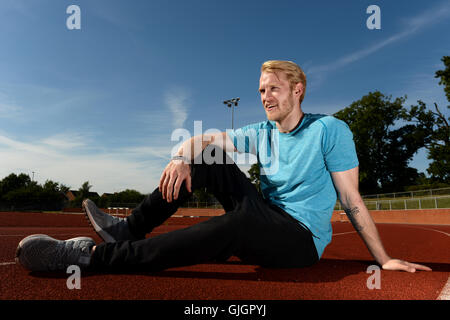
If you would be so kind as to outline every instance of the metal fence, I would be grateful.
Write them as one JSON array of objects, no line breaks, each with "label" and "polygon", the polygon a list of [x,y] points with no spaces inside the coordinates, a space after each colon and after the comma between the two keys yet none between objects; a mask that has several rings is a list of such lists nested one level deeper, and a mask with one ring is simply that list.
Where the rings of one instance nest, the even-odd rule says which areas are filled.
[{"label": "metal fence", "polygon": [[222,205],[218,202],[198,202],[192,201],[194,202],[187,202],[181,206],[184,208],[204,208],[221,209],[222,207]]},{"label": "metal fence", "polygon": [[[416,198],[390,199],[370,200],[364,199],[364,203],[365,203],[368,210],[399,210],[422,209],[427,209],[450,208],[450,195],[445,196],[439,196]],[[181,207],[188,208],[209,208],[220,209],[222,208],[221,204],[217,202],[213,203],[209,202],[187,202]],[[339,200],[338,200],[335,207],[335,210],[343,210],[342,206]]]},{"label": "metal fence", "polygon": [[392,198],[409,198],[428,197],[439,196],[450,195],[450,187],[446,188],[443,188],[431,189],[411,191],[399,192],[381,194],[367,195],[362,195],[363,199],[369,199]]},{"label": "metal fence", "polygon": [[[435,196],[433,197],[425,197],[419,198],[401,199],[373,200],[368,200],[364,199],[364,202],[368,210],[399,210],[422,209],[431,209],[446,208],[450,208],[450,196]],[[341,203],[338,201],[335,207],[336,210],[343,210]]]},{"label": "metal fence", "polygon": [[[108,207],[107,210],[108,214],[113,215],[125,215],[127,216],[131,214],[132,209],[128,207]],[[134,206],[133,207],[134,209]]]},{"label": "metal fence", "polygon": [[[427,209],[450,208],[450,195],[439,195],[420,197],[419,198],[417,193],[412,196],[406,197],[401,197],[399,196],[405,193],[395,193],[396,197],[392,196],[393,194],[384,194],[383,197],[390,195],[392,199],[377,199],[363,198],[366,207],[370,210],[399,210],[422,209]],[[202,202],[190,201],[183,204],[181,208],[199,208],[222,209],[222,205],[216,201]],[[108,213],[113,214],[130,214],[132,209],[136,207],[139,204],[126,203],[128,204],[115,204],[109,207],[108,208]],[[425,190],[428,192],[433,192],[434,195],[445,190],[450,191],[450,188],[443,188],[441,189]],[[342,206],[339,200],[336,203],[335,210],[343,210]]]},{"label": "metal fence", "polygon": [[[111,204],[113,205],[107,207],[106,209],[108,213],[108,214],[117,215],[127,215],[131,214],[132,210],[139,204],[128,203],[126,204]],[[222,205],[218,202],[200,202],[190,201],[185,203],[180,207],[183,208],[201,208],[218,209],[222,209]]]}]

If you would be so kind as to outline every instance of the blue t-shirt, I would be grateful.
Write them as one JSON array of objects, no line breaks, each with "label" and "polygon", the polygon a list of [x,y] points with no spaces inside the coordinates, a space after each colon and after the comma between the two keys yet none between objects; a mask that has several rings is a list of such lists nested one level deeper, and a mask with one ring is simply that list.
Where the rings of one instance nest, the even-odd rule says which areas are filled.
[{"label": "blue t-shirt", "polygon": [[359,166],[352,133],[346,123],[331,116],[316,114],[305,114],[301,123],[293,132],[283,133],[278,130],[274,121],[266,121],[249,125],[239,129],[227,131],[238,152],[256,154],[261,173],[260,177],[261,187],[264,197],[291,215],[300,222],[309,228],[314,235],[313,239],[320,258],[326,246],[330,243],[332,236],[331,218],[337,198],[337,194],[331,176],[330,172],[345,171]]}]

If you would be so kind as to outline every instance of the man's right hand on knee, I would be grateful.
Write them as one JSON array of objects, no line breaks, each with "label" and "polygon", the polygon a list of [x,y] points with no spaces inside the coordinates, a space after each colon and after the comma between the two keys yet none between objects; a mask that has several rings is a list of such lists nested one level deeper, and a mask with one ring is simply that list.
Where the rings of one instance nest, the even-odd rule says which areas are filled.
[{"label": "man's right hand on knee", "polygon": [[164,170],[161,176],[159,186],[159,190],[162,194],[163,198],[168,202],[172,202],[172,200],[177,200],[181,186],[184,180],[186,183],[186,188],[191,194],[192,190],[191,172],[190,165],[186,163],[180,159],[174,159],[176,160],[171,160]]},{"label": "man's right hand on knee", "polygon": [[200,155],[207,146],[211,144],[219,147],[226,151],[236,151],[233,143],[228,136],[226,132],[212,134],[195,136],[185,141],[179,149],[177,155],[169,163],[164,170],[161,176],[159,186],[159,190],[166,201],[169,202],[178,198],[179,192],[183,181],[186,181],[186,188],[191,194],[192,190],[190,164],[194,158]]}]

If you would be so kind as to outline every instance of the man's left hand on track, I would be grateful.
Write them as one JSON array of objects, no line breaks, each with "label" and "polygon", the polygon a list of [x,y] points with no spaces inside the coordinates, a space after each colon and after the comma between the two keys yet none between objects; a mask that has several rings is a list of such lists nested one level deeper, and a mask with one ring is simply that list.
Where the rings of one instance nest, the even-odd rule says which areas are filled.
[{"label": "man's left hand on track", "polygon": [[414,272],[417,270],[428,271],[432,271],[432,269],[426,266],[418,264],[412,263],[398,259],[391,259],[382,265],[383,270],[405,271],[410,272]]}]

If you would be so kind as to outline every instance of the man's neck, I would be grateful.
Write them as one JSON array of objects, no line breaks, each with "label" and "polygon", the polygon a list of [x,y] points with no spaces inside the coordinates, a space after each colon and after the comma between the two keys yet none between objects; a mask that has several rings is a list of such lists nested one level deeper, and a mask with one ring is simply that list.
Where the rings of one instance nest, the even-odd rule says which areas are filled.
[{"label": "man's neck", "polygon": [[291,119],[284,119],[283,123],[276,122],[277,127],[280,132],[284,133],[288,133],[294,131],[301,123],[303,119],[304,115],[304,114],[300,108],[300,113],[295,118]]}]

